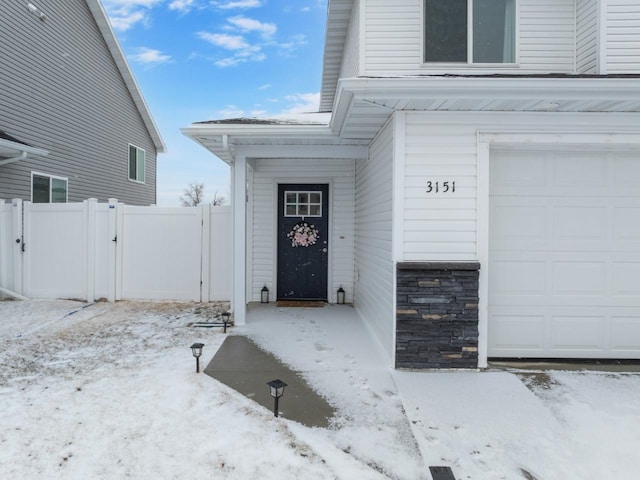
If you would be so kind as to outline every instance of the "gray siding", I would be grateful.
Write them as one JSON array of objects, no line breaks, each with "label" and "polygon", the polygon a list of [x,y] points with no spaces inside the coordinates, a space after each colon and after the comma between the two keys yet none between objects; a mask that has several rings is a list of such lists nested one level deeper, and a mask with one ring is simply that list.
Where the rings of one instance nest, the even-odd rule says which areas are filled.
[{"label": "gray siding", "polygon": [[[72,202],[94,197],[103,200],[114,197],[129,204],[153,204],[156,199],[156,150],[151,137],[116,66],[105,42],[84,0],[49,0],[38,7],[48,16],[45,23],[29,13],[24,2],[0,2],[0,129],[33,146],[49,150],[49,155],[0,166],[0,198],[22,198],[30,201],[32,171],[68,178],[68,200]],[[128,181],[128,143],[146,150],[145,184]]]}]

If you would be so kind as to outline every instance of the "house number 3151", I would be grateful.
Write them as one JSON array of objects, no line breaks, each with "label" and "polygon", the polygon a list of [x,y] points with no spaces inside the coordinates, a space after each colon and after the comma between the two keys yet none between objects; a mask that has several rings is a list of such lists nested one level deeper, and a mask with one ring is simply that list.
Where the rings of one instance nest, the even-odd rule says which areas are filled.
[{"label": "house number 3151", "polygon": [[456,188],[455,181],[445,181],[441,182],[439,181],[427,181],[426,193],[454,193]]}]

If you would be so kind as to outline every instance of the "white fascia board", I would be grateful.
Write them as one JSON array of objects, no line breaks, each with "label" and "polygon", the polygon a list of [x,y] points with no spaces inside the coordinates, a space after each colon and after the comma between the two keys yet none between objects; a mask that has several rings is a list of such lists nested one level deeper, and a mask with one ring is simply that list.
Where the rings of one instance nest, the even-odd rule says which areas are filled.
[{"label": "white fascia board", "polygon": [[415,98],[439,96],[444,98],[452,96],[459,98],[485,98],[490,95],[494,98],[537,98],[543,95],[552,98],[583,98],[587,97],[591,99],[619,97],[625,100],[635,97],[640,100],[640,78],[580,77],[576,78],[566,77],[526,77],[521,78],[507,77],[439,77],[372,78],[342,79],[338,86],[338,95],[344,95],[343,91],[347,91],[356,97],[374,100],[378,98]]},{"label": "white fascia board", "polygon": [[[204,147],[229,165],[233,164],[236,147],[240,149],[241,145],[236,145],[234,141],[239,138],[287,138],[326,139],[332,137],[331,130],[328,125],[262,125],[240,124],[194,124],[181,129],[182,133]],[[285,150],[287,146],[267,145],[271,150]],[[265,146],[255,146],[264,150]]]},{"label": "white fascia board", "polygon": [[125,56],[118,42],[106,13],[102,5],[99,0],[85,0],[104,39],[118,69],[146,126],[158,153],[162,153],[166,152],[166,147],[159,130],[152,116],[149,108],[143,96],[140,88],[129,66]]},{"label": "white fascia board", "polygon": [[541,99],[595,99],[627,101],[635,99],[640,100],[640,78],[566,77],[523,77],[519,78],[511,77],[400,77],[378,78],[347,78],[339,80],[330,126],[335,135],[339,135],[354,102],[360,100],[373,103],[389,99],[453,98],[464,99]]},{"label": "white fascia board", "polygon": [[4,139],[0,139],[0,149],[7,150],[11,152],[18,155],[25,151],[27,154],[36,155],[40,155],[44,156],[48,155],[48,151],[44,149],[34,147],[17,142],[12,141]]}]

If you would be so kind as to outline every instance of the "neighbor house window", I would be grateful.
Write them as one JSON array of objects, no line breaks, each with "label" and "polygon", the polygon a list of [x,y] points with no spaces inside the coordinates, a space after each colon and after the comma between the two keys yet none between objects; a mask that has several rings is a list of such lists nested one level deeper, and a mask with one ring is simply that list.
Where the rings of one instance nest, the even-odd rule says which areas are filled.
[{"label": "neighbor house window", "polygon": [[68,179],[39,173],[32,173],[32,203],[67,203],[68,186]]},{"label": "neighbor house window", "polygon": [[425,32],[424,36],[425,62],[432,63],[440,62],[447,63],[515,63],[515,58],[516,0],[425,0]]},{"label": "neighbor house window", "polygon": [[139,182],[144,183],[145,179],[145,152],[144,150],[133,145],[129,145],[129,179]]}]

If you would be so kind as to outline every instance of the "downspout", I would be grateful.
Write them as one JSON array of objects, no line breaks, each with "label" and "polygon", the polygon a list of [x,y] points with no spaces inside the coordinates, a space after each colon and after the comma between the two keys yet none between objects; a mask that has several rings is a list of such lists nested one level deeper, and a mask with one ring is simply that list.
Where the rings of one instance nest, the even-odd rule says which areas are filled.
[{"label": "downspout", "polygon": [[21,155],[17,157],[10,158],[2,160],[0,160],[0,166],[15,162],[17,161],[26,159],[28,155],[26,151],[22,151]]}]

